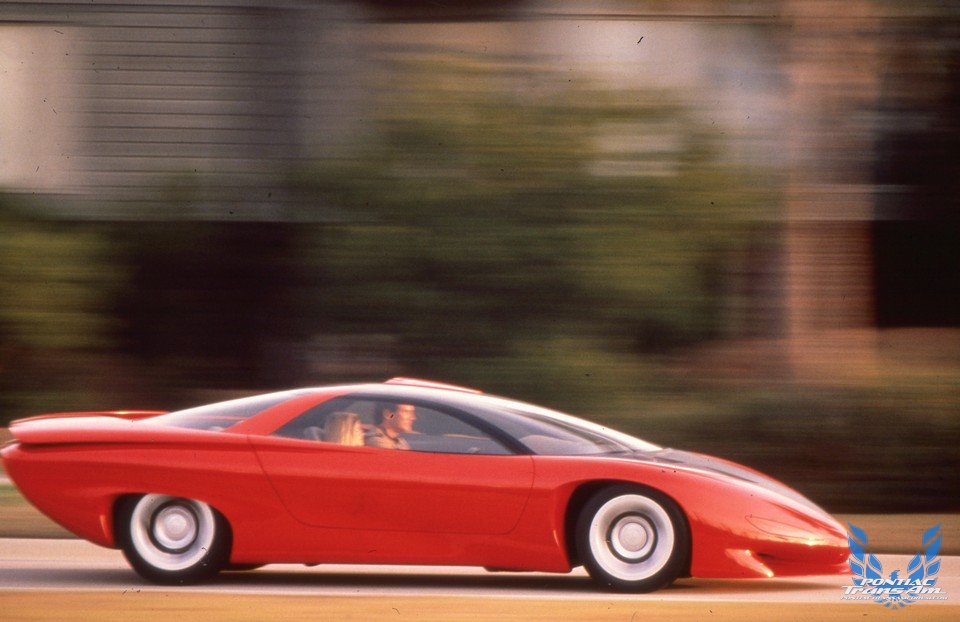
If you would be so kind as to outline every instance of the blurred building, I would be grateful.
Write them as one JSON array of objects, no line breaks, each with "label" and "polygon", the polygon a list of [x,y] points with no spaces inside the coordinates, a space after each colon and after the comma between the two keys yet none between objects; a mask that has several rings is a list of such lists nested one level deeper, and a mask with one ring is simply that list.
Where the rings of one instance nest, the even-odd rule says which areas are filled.
[{"label": "blurred building", "polygon": [[[189,3],[160,0],[119,2],[12,2],[0,6],[0,41],[3,65],[0,184],[17,191],[58,194],[69,218],[122,219],[185,218],[198,219],[283,220],[297,200],[285,191],[289,161],[304,156],[321,136],[321,144],[341,132],[342,108],[361,100],[361,94],[351,95],[352,56],[347,43],[336,32],[357,17],[358,9],[342,2],[318,5],[306,2],[217,1]],[[175,205],[187,206],[178,214]]]}]

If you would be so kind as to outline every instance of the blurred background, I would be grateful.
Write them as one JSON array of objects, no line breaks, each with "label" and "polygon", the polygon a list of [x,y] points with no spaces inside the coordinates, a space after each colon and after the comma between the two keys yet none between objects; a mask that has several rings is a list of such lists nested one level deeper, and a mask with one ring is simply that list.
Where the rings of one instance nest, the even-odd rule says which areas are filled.
[{"label": "blurred background", "polygon": [[413,376],[473,386],[585,416],[660,444],[719,454],[776,475],[833,512],[960,510],[960,166],[960,7],[949,2],[873,0],[621,1],[126,0],[0,4],[0,424],[43,411],[144,407],[168,409],[287,387]]}]

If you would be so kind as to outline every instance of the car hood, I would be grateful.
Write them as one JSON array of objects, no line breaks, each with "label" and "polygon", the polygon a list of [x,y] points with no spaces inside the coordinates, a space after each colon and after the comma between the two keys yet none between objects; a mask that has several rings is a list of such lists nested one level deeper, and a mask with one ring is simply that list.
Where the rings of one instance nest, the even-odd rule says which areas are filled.
[{"label": "car hood", "polygon": [[636,452],[628,457],[636,460],[661,465],[677,465],[707,473],[722,475],[743,482],[747,482],[790,499],[802,505],[822,513],[827,514],[824,510],[795,490],[771,477],[743,465],[723,459],[699,453],[667,448],[649,452]]}]

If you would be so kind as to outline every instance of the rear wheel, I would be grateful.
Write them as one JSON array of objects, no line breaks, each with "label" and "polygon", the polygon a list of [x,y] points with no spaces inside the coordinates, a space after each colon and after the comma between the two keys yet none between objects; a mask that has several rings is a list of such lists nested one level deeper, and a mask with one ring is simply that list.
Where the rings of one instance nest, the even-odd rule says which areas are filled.
[{"label": "rear wheel", "polygon": [[591,577],[604,586],[623,591],[646,592],[667,586],[683,572],[690,551],[690,541],[685,517],[675,503],[664,495],[648,489],[626,485],[609,487],[597,493],[586,503],[578,519],[576,531],[577,551]]},{"label": "rear wheel", "polygon": [[163,584],[185,584],[198,582],[213,576],[228,562],[230,550],[229,528],[223,516],[208,505],[195,500],[156,494],[150,494],[126,500],[118,509],[116,531],[118,543],[131,566],[143,577],[153,582]]}]

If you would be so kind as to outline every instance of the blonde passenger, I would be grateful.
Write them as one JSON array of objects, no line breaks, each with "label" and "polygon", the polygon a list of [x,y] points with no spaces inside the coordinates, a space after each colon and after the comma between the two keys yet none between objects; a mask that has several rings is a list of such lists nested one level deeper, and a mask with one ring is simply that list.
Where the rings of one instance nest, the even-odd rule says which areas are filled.
[{"label": "blonde passenger", "polygon": [[324,426],[322,441],[351,446],[364,446],[364,431],[358,415],[350,412],[335,412],[328,416]]}]

